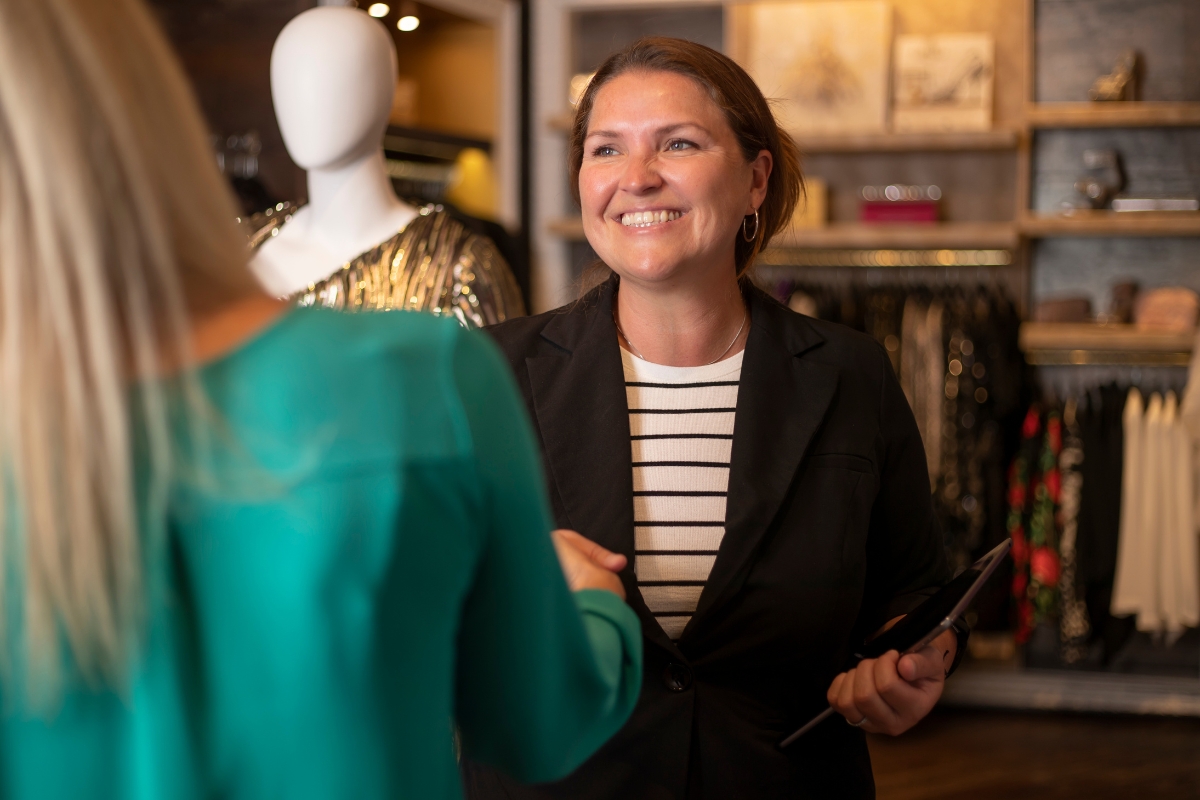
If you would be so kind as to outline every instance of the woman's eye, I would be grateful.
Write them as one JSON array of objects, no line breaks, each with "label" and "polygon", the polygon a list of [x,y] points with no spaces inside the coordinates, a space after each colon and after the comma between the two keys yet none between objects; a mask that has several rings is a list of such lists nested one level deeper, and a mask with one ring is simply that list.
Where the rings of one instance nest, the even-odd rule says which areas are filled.
[{"label": "woman's eye", "polygon": [[680,151],[695,148],[695,143],[685,140],[672,140],[667,145],[667,149],[670,151]]},{"label": "woman's eye", "polygon": [[602,145],[595,148],[592,153],[593,157],[602,157],[614,155],[618,152],[613,147],[606,145]]}]

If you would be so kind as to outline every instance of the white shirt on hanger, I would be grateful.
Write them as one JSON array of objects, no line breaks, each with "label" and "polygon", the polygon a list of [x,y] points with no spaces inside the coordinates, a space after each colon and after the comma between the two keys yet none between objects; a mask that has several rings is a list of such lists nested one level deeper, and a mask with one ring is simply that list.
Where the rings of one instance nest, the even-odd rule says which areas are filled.
[{"label": "white shirt on hanger", "polygon": [[1143,525],[1148,514],[1143,511],[1144,496],[1143,487],[1151,482],[1151,476],[1146,474],[1144,452],[1147,447],[1148,430],[1147,421],[1143,415],[1143,402],[1141,394],[1135,387],[1130,389],[1123,415],[1124,446],[1123,451],[1122,494],[1117,563],[1110,613],[1116,616],[1140,615],[1152,605],[1147,599],[1148,591],[1153,588],[1153,572],[1156,566],[1148,551]]},{"label": "white shirt on hanger", "polygon": [[1164,415],[1166,446],[1163,488],[1167,523],[1164,527],[1161,564],[1162,582],[1160,596],[1162,601],[1163,621],[1168,640],[1172,642],[1182,634],[1185,627],[1194,627],[1200,624],[1200,562],[1197,551],[1196,524],[1194,516],[1194,494],[1195,480],[1193,472],[1192,440],[1184,420],[1177,412],[1174,393],[1170,393]]}]

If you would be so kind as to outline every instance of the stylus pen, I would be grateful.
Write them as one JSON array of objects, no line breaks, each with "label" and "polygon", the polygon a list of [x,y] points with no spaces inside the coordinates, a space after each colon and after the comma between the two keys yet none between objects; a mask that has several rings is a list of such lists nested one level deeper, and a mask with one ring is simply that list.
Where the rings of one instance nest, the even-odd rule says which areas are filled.
[{"label": "stylus pen", "polygon": [[829,707],[798,730],[793,733],[780,743],[781,748],[786,747],[823,721],[834,713],[834,709]]}]

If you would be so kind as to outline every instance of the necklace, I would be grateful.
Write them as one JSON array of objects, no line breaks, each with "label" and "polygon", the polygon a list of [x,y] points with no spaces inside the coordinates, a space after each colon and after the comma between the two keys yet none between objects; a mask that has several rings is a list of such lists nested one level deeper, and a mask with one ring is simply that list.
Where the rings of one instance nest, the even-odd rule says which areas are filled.
[{"label": "necklace", "polygon": [[[732,348],[743,331],[748,317],[748,308],[746,308],[742,322],[737,332],[729,344],[716,359],[704,365],[705,367],[716,363],[725,357],[725,356]],[[648,361],[640,352],[629,339],[622,329],[617,319],[615,303],[614,301],[613,314],[613,318],[614,324],[618,332],[633,353],[636,356],[644,361]]]}]

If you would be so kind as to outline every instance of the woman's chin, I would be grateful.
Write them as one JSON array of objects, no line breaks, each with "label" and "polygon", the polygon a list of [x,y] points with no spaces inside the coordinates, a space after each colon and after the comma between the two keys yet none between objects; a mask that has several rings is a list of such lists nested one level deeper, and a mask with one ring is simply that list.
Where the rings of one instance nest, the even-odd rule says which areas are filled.
[{"label": "woman's chin", "polygon": [[619,262],[615,265],[610,264],[613,270],[624,279],[650,285],[660,285],[686,279],[689,271],[685,265],[676,260],[630,262]]}]

